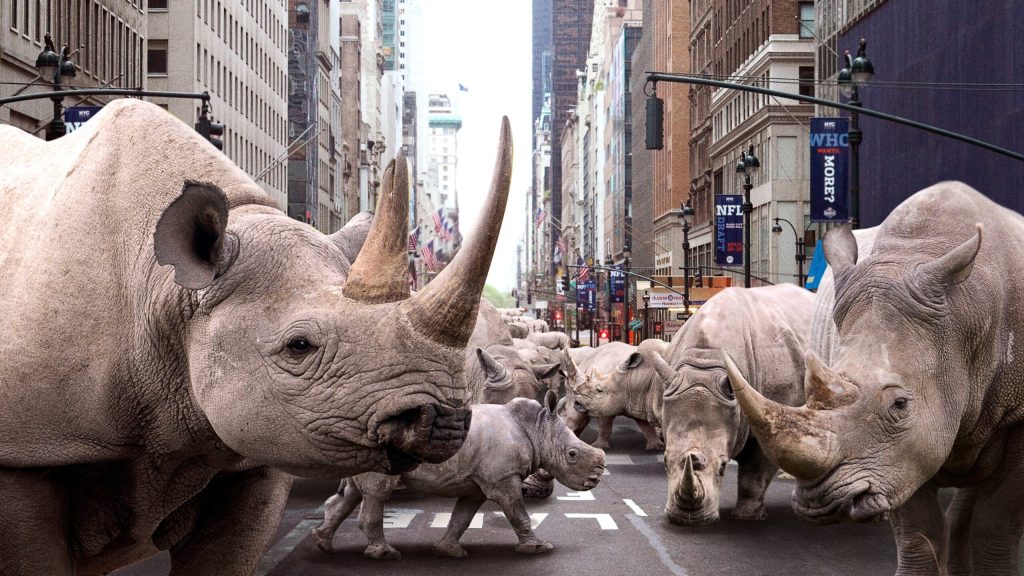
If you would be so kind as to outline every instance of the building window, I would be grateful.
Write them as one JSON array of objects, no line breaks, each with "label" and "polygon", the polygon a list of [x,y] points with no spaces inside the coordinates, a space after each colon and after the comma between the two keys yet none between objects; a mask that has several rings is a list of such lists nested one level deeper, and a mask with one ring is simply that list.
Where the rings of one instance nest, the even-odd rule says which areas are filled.
[{"label": "building window", "polygon": [[161,10],[168,10],[168,4],[167,0],[149,0],[148,5],[148,9],[152,11]]},{"label": "building window", "polygon": [[166,42],[151,40],[147,50],[147,75],[167,75],[168,71],[167,58],[167,47]]},{"label": "building window", "polygon": [[801,66],[799,69],[799,94],[805,96],[814,97],[815,93],[815,70],[813,66]]},{"label": "building window", "polygon": [[799,6],[800,21],[799,38],[815,38],[815,10],[813,2],[802,2]]}]

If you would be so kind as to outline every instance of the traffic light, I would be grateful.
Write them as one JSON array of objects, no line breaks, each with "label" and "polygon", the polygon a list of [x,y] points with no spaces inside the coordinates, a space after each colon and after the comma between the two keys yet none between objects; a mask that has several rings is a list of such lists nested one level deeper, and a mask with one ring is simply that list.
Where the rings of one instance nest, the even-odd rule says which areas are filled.
[{"label": "traffic light", "polygon": [[561,311],[560,310],[556,310],[554,313],[554,319],[557,320],[562,320],[562,318],[563,316]]},{"label": "traffic light", "polygon": [[609,332],[607,328],[602,328],[599,332],[599,340],[603,339],[604,340],[608,340],[609,338]]},{"label": "traffic light", "polygon": [[570,291],[570,279],[567,273],[561,278],[563,293],[568,294]]},{"label": "traffic light", "polygon": [[209,115],[209,102],[204,100],[199,118],[195,126],[195,130],[212,144],[219,150],[224,151],[223,137],[224,133],[224,125],[210,120]]},{"label": "traffic light", "polygon": [[694,277],[694,287],[703,287],[703,283],[702,274],[700,267],[695,270]]}]

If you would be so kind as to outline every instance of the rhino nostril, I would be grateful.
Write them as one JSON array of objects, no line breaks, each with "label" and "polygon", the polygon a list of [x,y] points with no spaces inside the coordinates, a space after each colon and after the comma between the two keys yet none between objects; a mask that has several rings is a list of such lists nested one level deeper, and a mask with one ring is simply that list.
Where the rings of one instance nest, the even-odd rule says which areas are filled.
[{"label": "rhino nostril", "polygon": [[583,404],[576,400],[573,404],[575,411],[581,414],[587,414],[588,412],[587,408]]}]

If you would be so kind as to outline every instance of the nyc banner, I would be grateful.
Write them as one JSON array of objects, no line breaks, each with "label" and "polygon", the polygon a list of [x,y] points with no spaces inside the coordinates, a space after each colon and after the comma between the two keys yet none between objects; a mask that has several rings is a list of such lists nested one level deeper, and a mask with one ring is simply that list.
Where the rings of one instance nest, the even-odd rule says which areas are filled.
[{"label": "nyc banner", "polygon": [[812,222],[844,222],[849,220],[849,193],[847,177],[849,158],[848,118],[811,118],[810,141],[810,176],[811,180],[810,195],[811,206],[810,217]]},{"label": "nyc banner", "polygon": [[64,120],[67,133],[71,133],[100,111],[103,108],[99,106],[72,106],[64,109]]},{"label": "nyc banner", "polygon": [[596,283],[592,280],[584,280],[577,283],[577,301],[581,307],[591,311],[596,311]]},{"label": "nyc banner", "polygon": [[721,266],[739,266],[743,264],[743,216],[742,211],[743,195],[715,195],[715,255],[716,263]]}]

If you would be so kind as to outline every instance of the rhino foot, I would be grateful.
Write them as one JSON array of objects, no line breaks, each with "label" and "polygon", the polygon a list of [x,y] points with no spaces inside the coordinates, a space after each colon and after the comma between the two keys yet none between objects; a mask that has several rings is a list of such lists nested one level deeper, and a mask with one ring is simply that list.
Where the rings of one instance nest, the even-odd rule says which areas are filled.
[{"label": "rhino foot", "polygon": [[433,555],[456,558],[464,558],[468,556],[468,553],[456,542],[452,543],[452,542],[439,541],[433,545],[432,549]]},{"label": "rhino foot", "polygon": [[333,553],[333,544],[332,544],[334,532],[327,529],[318,528],[311,529],[311,535],[318,548],[324,552],[329,554]]},{"label": "rhino foot", "polygon": [[521,543],[515,546],[514,551],[521,554],[533,555],[546,553],[554,549],[553,544],[543,541],[535,543]]},{"label": "rhino foot", "polygon": [[554,489],[554,481],[551,479],[546,479],[538,478],[535,474],[526,478],[522,484],[522,494],[524,498],[531,499],[542,499],[550,497],[553,493]]},{"label": "rhino foot", "polygon": [[364,551],[364,555],[370,558],[378,560],[397,560],[401,559],[401,553],[396,549],[389,545],[385,544],[386,545],[369,545]]},{"label": "rhino foot", "polygon": [[599,438],[592,443],[592,447],[600,449],[605,450],[610,449],[610,444],[608,440]]},{"label": "rhino foot", "polygon": [[754,503],[744,504],[740,503],[732,512],[731,517],[735,519],[742,520],[762,521],[767,519],[767,514],[765,506],[761,503],[753,504]]}]

